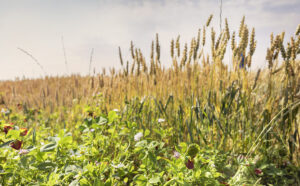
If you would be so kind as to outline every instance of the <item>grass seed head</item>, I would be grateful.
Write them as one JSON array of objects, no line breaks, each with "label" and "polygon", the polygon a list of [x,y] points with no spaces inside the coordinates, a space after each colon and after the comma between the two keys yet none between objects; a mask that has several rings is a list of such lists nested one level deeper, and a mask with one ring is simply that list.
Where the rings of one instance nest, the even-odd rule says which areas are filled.
[{"label": "grass seed head", "polygon": [[123,60],[121,50],[120,46],[119,49],[119,55],[121,66],[123,66]]},{"label": "grass seed head", "polygon": [[296,30],[295,35],[300,35],[300,24],[299,24]]},{"label": "grass seed head", "polygon": [[202,38],[203,36],[202,41],[202,46],[205,46],[206,36],[206,31],[204,26],[203,28],[203,34]]},{"label": "grass seed head", "polygon": [[180,57],[180,36],[179,34],[176,40],[176,46],[177,52],[177,56]]},{"label": "grass seed head", "polygon": [[170,49],[171,53],[171,57],[174,58],[174,39],[172,39],[171,44],[171,51]]},{"label": "grass seed head", "polygon": [[228,24],[227,17],[225,20],[225,30],[228,41],[230,38],[230,33]]},{"label": "grass seed head", "polygon": [[254,53],[256,48],[255,33],[255,29],[253,28],[251,33],[250,44],[249,55],[252,56],[253,56]]},{"label": "grass seed head", "polygon": [[206,23],[206,26],[207,28],[210,24],[213,17],[213,15],[211,14],[208,19]]},{"label": "grass seed head", "polygon": [[244,15],[243,17],[240,24],[239,32],[239,36],[241,39],[242,35],[243,31],[244,31],[245,17]]},{"label": "grass seed head", "polygon": [[231,39],[231,47],[232,51],[234,51],[236,47],[235,38],[235,32],[233,32]]}]

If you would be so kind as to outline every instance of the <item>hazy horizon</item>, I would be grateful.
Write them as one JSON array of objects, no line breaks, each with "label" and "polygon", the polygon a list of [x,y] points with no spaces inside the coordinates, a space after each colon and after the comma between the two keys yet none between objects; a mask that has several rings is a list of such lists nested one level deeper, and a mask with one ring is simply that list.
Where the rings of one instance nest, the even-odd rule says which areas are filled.
[{"label": "hazy horizon", "polygon": [[[169,55],[169,48],[171,39],[181,35],[181,46],[197,35],[198,29],[202,28],[210,14],[214,15],[212,23],[218,34],[219,31],[219,12],[220,0],[155,0],[133,1],[123,0],[89,0],[85,1],[81,0],[46,0],[42,1],[34,0],[22,1],[12,0],[8,1],[0,0],[0,80],[13,79],[17,77],[23,77],[34,78],[44,76],[43,72],[30,57],[23,53],[18,48],[24,49],[35,57],[44,68],[47,74],[52,76],[76,73],[84,75],[89,74],[90,53],[94,49],[92,68],[99,72],[104,67],[119,67],[118,45],[122,48],[124,60],[130,59],[129,52],[131,39],[137,48],[141,48],[148,62],[151,43],[157,32],[160,38],[162,53],[162,64],[168,66],[171,62]],[[246,22],[250,28],[254,27],[256,31],[257,48],[253,60],[253,69],[268,65],[265,59],[266,50],[269,45],[271,32],[277,34],[286,31],[285,42],[294,33],[299,22],[300,12],[300,1],[296,0],[287,1],[283,0],[263,0],[259,1],[249,0],[223,0],[222,16],[224,25],[224,19],[228,18],[230,31],[238,30],[240,21],[245,14]],[[62,41],[63,36],[64,44],[69,70],[66,69]],[[226,60],[230,59],[230,55]]]}]

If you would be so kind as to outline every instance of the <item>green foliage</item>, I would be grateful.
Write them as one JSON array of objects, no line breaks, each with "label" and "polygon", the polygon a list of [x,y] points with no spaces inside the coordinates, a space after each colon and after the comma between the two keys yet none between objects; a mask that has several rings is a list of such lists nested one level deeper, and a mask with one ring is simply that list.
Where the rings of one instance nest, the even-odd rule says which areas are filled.
[{"label": "green foliage", "polygon": [[[217,185],[264,184],[268,183],[277,184],[295,184],[300,182],[296,178],[299,168],[287,162],[286,155],[286,148],[281,148],[273,154],[273,159],[283,157],[276,164],[265,156],[259,156],[258,152],[255,157],[244,157],[233,152],[218,151],[210,145],[200,144],[207,134],[203,129],[201,133],[203,138],[197,138],[198,131],[193,129],[191,133],[197,143],[185,142],[180,138],[176,128],[165,128],[164,123],[174,121],[166,106],[162,107],[165,111],[153,118],[148,125],[145,117],[149,108],[156,105],[148,101],[144,101],[139,113],[131,112],[134,107],[127,107],[120,111],[111,111],[106,115],[97,110],[96,106],[87,106],[88,110],[83,110],[83,114],[77,113],[76,108],[72,109],[70,114],[79,114],[81,117],[68,121],[76,124],[70,129],[49,128],[44,124],[36,125],[28,121],[29,132],[25,136],[21,136],[20,127],[25,124],[21,120],[26,113],[15,113],[13,128],[0,134],[1,143],[0,154],[0,184],[5,185],[59,185],[63,184],[76,185],[194,185]],[[204,124],[211,117],[209,110],[205,109],[201,113],[197,113],[197,117],[202,118]],[[0,120],[2,130],[12,120],[3,115]],[[16,140],[23,141],[20,149],[12,148],[11,143]],[[36,122],[41,123],[47,119],[41,114]],[[168,120],[162,119],[162,117],[168,115]],[[231,103],[228,100],[227,109]],[[63,127],[63,122],[57,124]],[[179,130],[182,126],[178,122]]]},{"label": "green foliage", "polygon": [[[148,67],[142,52],[131,43],[132,64],[129,70],[129,63],[118,72],[111,68],[109,77],[104,72],[99,76],[83,77],[73,76],[66,78],[51,78],[30,81],[0,82],[1,93],[0,98],[0,185],[148,185],[300,185],[299,120],[300,96],[299,92],[300,76],[300,62],[297,58],[300,44],[299,29],[285,46],[284,33],[271,38],[271,45],[267,52],[268,69],[258,70],[255,74],[250,69],[253,54],[256,48],[255,29],[250,33],[243,17],[239,32],[234,32],[231,37],[226,20],[226,29],[218,34],[211,27],[211,58],[203,52],[206,39],[206,31],[212,19],[211,15],[202,31],[202,45],[200,44],[201,36],[199,30],[197,39],[193,37],[189,49],[186,42],[181,56],[179,38],[171,43],[172,68],[165,69],[160,63],[160,47],[158,35],[152,44],[151,61]],[[233,69],[229,69],[223,61],[227,46],[230,39],[231,43]],[[278,68],[280,53],[285,62]],[[24,89],[24,83],[28,83],[28,89]],[[34,109],[32,105],[37,107],[42,109]],[[21,100],[25,103],[15,103]]]}]

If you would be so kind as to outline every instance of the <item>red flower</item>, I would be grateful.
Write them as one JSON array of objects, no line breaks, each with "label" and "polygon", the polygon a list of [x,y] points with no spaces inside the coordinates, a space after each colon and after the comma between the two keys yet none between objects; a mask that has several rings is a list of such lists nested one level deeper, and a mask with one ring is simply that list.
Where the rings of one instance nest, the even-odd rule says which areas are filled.
[{"label": "red flower", "polygon": [[192,160],[188,160],[186,164],[186,167],[189,169],[193,169],[194,167],[194,162]]},{"label": "red flower", "polygon": [[8,124],[4,126],[4,130],[5,134],[7,134],[9,130],[13,129],[13,124],[11,123],[12,124]]},{"label": "red flower", "polygon": [[262,174],[262,170],[257,168],[254,170],[254,171],[256,175],[258,175]]},{"label": "red flower", "polygon": [[22,136],[26,136],[28,132],[27,128],[22,128],[20,129],[21,131],[20,135]]},{"label": "red flower", "polygon": [[22,145],[22,141],[16,140],[14,142],[10,143],[10,145],[13,149],[18,150],[20,149]]},{"label": "red flower", "polygon": [[20,111],[22,108],[22,104],[20,103],[18,103],[17,106]]}]

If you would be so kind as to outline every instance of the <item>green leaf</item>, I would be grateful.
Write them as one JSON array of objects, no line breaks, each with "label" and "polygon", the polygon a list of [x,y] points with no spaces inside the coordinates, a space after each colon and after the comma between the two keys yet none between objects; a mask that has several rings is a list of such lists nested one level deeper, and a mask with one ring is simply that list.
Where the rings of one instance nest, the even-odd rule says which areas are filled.
[{"label": "green leaf", "polygon": [[159,146],[160,145],[159,142],[155,141],[154,141],[150,142],[150,144],[148,145],[148,149],[151,150],[152,150]]},{"label": "green leaf", "polygon": [[152,152],[148,151],[148,156],[151,161],[151,162],[156,163],[156,158],[154,154]]},{"label": "green leaf", "polygon": [[142,141],[137,142],[135,146],[136,147],[146,147],[147,145],[147,141],[146,140],[142,140]]},{"label": "green leaf", "polygon": [[78,127],[81,132],[83,132],[86,128],[86,126],[85,125],[81,125]]},{"label": "green leaf", "polygon": [[36,140],[36,129],[34,127],[32,135],[32,142],[35,146]]},{"label": "green leaf", "polygon": [[15,140],[10,140],[0,145],[0,149],[1,148],[8,145]]},{"label": "green leaf", "polygon": [[72,143],[72,136],[65,136],[67,137],[63,137],[59,142],[59,144],[63,145],[67,145]]},{"label": "green leaf", "polygon": [[187,149],[187,144],[183,142],[182,141],[179,145],[181,148],[181,152],[185,153]]},{"label": "green leaf", "polygon": [[211,172],[205,172],[205,174],[204,174],[206,178],[212,178],[212,176]]},{"label": "green leaf", "polygon": [[80,186],[79,181],[77,180],[72,181],[69,185],[70,186]]},{"label": "green leaf", "polygon": [[98,178],[96,178],[94,182],[93,186],[100,186],[104,185],[102,181]]},{"label": "green leaf", "polygon": [[188,150],[187,154],[191,157],[195,157],[199,151],[198,146],[197,144],[191,144],[188,149]]},{"label": "green leaf", "polygon": [[20,136],[20,130],[9,130],[7,134],[7,137],[9,137],[13,139],[18,139]]},{"label": "green leaf", "polygon": [[111,180],[110,178],[106,180],[105,185],[106,186],[111,186],[112,185]]},{"label": "green leaf", "polygon": [[107,123],[107,119],[103,117],[100,117],[98,124],[99,125],[103,125]]},{"label": "green leaf", "polygon": [[79,181],[80,185],[86,186],[84,185],[89,185],[89,183],[87,179],[85,178],[83,178]]},{"label": "green leaf", "polygon": [[162,137],[164,136],[164,134],[162,130],[159,130],[154,128],[153,131],[158,134]]},{"label": "green leaf", "polygon": [[34,151],[32,152],[36,152],[35,155],[35,156],[38,162],[39,161],[44,161],[45,157],[46,157],[46,153],[44,152],[39,151],[37,150],[38,151]]},{"label": "green leaf", "polygon": [[65,173],[71,173],[72,172],[77,173],[78,171],[82,171],[82,169],[78,166],[74,165],[70,165],[65,168]]},{"label": "green leaf", "polygon": [[166,186],[171,185],[171,183],[175,180],[173,179],[172,179],[168,181],[163,185]]},{"label": "green leaf", "polygon": [[52,151],[57,147],[57,143],[49,143],[51,144],[47,144],[41,147],[40,150],[42,152],[48,152]]},{"label": "green leaf", "polygon": [[144,182],[144,185],[147,181],[147,178],[143,175],[138,175],[133,178],[133,179],[139,186],[139,184],[143,185]]},{"label": "green leaf", "polygon": [[149,183],[154,184],[156,184],[160,182],[160,178],[158,176],[156,177],[152,177],[149,181]]},{"label": "green leaf", "polygon": [[44,163],[40,163],[37,167],[39,170],[49,170],[55,168],[56,164],[52,162],[42,162]]},{"label": "green leaf", "polygon": [[48,140],[52,142],[56,142],[55,143],[59,142],[61,138],[59,137],[48,137]]},{"label": "green leaf", "polygon": [[108,121],[111,123],[115,121],[115,120],[119,118],[118,114],[114,111],[110,111],[108,114]]},{"label": "green leaf", "polygon": [[144,133],[144,137],[147,137],[150,133],[150,132],[147,128]]}]

